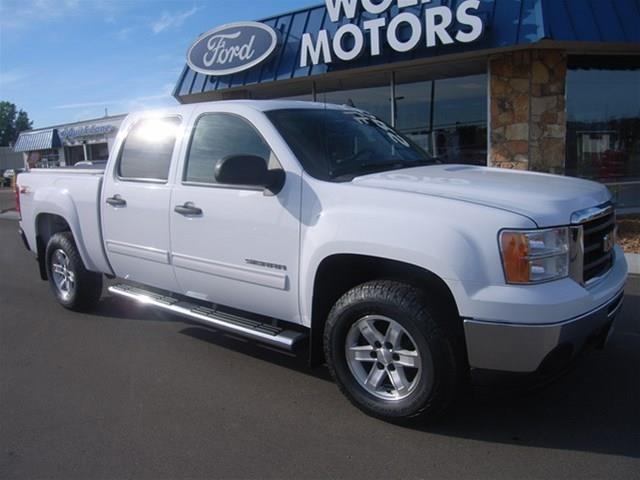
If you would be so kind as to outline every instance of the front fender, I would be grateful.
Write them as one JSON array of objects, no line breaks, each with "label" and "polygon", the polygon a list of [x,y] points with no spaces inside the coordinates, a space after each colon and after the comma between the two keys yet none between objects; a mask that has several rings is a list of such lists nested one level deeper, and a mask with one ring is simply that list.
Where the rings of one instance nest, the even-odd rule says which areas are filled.
[{"label": "front fender", "polygon": [[503,228],[535,228],[531,219],[507,211],[461,201],[412,193],[359,187],[352,184],[333,184],[325,182],[307,182],[305,188],[309,189],[303,196],[300,291],[301,316],[305,324],[310,325],[313,305],[314,282],[318,268],[325,258],[339,254],[362,255],[406,263],[430,272],[449,285],[452,292],[459,291],[459,283],[479,285],[504,284],[504,279],[498,245],[498,232]]}]

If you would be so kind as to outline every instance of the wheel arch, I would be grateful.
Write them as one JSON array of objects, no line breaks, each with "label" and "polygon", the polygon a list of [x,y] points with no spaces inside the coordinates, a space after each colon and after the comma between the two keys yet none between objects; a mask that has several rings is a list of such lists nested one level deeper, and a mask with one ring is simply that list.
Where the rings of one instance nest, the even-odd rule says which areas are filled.
[{"label": "wheel arch", "polygon": [[52,236],[57,233],[66,232],[71,232],[73,236],[73,231],[69,223],[65,218],[57,214],[43,212],[38,214],[35,220],[35,228],[36,240],[37,258],[41,280],[47,280],[48,276],[46,266],[46,251],[47,245]]},{"label": "wheel arch", "polygon": [[323,344],[322,346],[324,328],[328,314],[335,302],[345,293],[356,286],[368,281],[381,279],[394,280],[409,284],[421,290],[431,302],[435,302],[448,315],[456,319],[461,332],[462,324],[453,293],[444,280],[436,274],[425,268],[401,261],[360,254],[334,254],[323,259],[318,266],[314,279],[311,318],[309,359],[312,366],[316,366],[324,363]]}]

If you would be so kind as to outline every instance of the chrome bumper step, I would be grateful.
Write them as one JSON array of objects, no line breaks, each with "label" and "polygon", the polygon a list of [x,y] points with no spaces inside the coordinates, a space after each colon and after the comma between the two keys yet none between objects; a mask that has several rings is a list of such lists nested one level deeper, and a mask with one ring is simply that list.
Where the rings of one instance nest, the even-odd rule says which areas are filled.
[{"label": "chrome bumper step", "polygon": [[274,347],[291,351],[296,345],[307,337],[306,333],[287,329],[264,322],[221,311],[215,308],[210,308],[162,294],[125,284],[120,284],[109,287],[108,291],[116,295],[136,300],[145,305],[149,305],[190,319],[194,321],[212,326],[221,330],[254,340]]}]

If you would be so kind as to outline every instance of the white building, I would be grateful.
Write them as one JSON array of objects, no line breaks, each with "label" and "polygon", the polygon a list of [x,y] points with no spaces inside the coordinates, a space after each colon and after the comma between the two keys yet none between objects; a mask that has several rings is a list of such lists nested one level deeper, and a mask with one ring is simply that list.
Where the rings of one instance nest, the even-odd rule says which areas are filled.
[{"label": "white building", "polygon": [[60,166],[70,166],[82,161],[90,161],[107,160],[116,136],[122,122],[126,115],[106,116],[102,118],[32,130],[21,133],[14,147],[14,152],[23,152],[25,161],[32,167],[50,168]]}]

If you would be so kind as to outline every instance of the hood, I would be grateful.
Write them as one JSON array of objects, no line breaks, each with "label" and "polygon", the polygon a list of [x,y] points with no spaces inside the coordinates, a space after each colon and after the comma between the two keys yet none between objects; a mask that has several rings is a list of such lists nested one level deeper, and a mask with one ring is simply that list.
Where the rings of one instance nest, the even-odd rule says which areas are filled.
[{"label": "hood", "polygon": [[436,196],[474,203],[510,211],[531,218],[540,228],[570,224],[571,213],[602,204],[610,200],[610,193],[604,185],[595,182],[569,177],[545,174],[466,165],[433,165],[361,176],[353,180],[354,185]]}]

